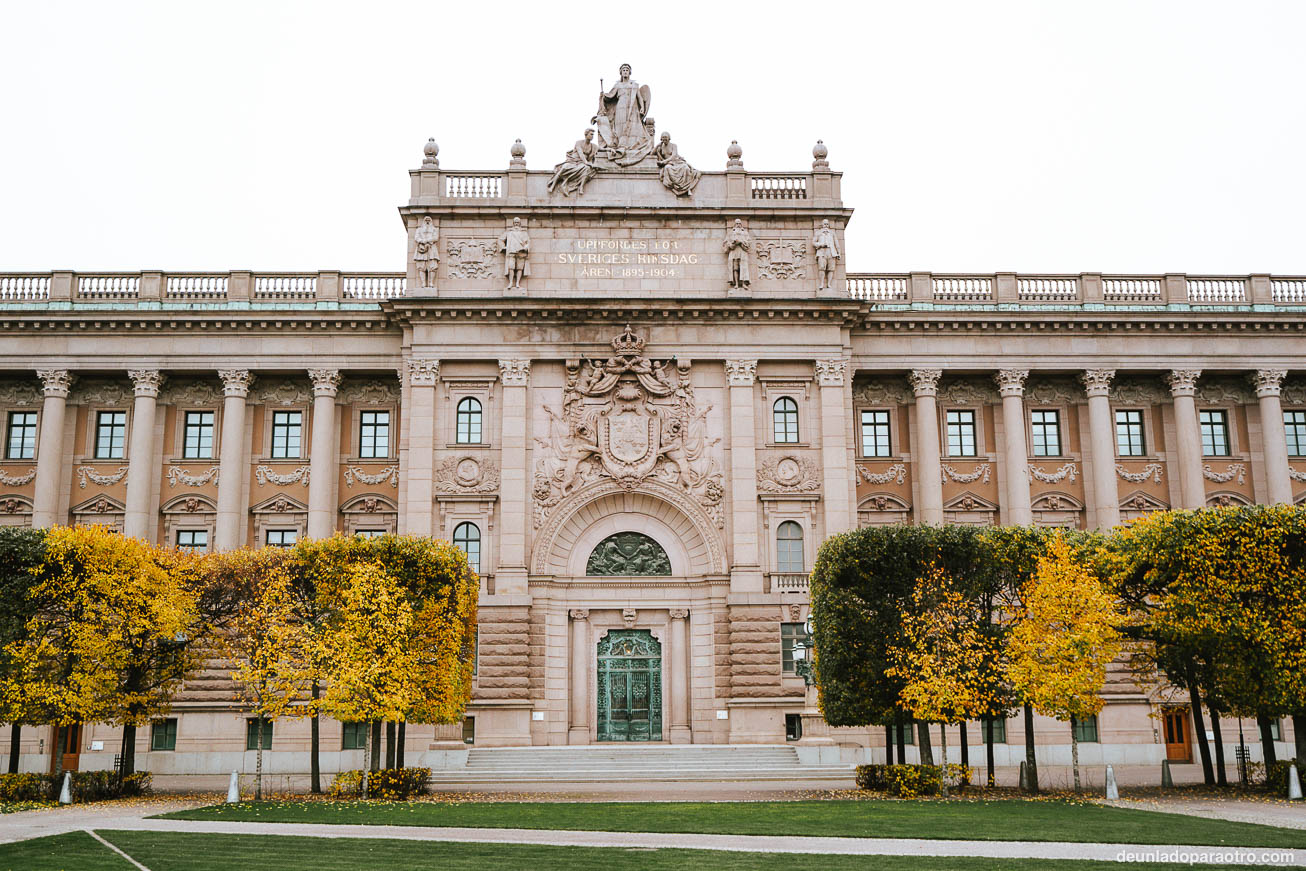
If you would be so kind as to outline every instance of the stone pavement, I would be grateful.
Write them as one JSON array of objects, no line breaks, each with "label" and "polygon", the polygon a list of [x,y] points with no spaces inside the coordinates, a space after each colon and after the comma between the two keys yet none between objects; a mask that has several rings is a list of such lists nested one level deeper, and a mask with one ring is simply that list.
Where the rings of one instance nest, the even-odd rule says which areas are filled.
[{"label": "stone pavement", "polygon": [[[1126,799],[1100,802],[1122,808],[1184,814],[1199,817],[1299,829],[1306,829],[1306,802],[1289,802],[1285,800],[1224,798],[1195,796],[1189,797],[1158,796],[1146,798]],[[1306,836],[1302,842],[1306,846]]]}]

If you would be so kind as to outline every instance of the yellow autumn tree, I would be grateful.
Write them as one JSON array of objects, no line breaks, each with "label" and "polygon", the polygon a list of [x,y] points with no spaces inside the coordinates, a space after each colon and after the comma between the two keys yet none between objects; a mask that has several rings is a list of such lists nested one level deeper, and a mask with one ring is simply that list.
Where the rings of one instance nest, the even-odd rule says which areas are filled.
[{"label": "yellow autumn tree", "polygon": [[1001,684],[996,669],[996,644],[993,633],[985,631],[989,615],[978,614],[974,603],[963,594],[954,578],[933,563],[912,590],[912,608],[902,614],[901,643],[890,648],[891,667],[885,673],[903,682],[899,703],[921,722],[939,722],[942,759],[941,793],[946,799],[948,792],[946,724],[984,716],[992,709]]},{"label": "yellow autumn tree", "polygon": [[1120,653],[1122,617],[1114,594],[1077,557],[1061,535],[1057,535],[1049,544],[1048,554],[1038,560],[1037,568],[1021,598],[1021,609],[1015,616],[1007,646],[1007,674],[1013,691],[1044,715],[1071,721],[1072,753],[1075,789],[1080,790],[1078,740],[1074,720],[1096,715],[1104,705],[1100,695],[1108,665]]},{"label": "yellow autumn tree", "polygon": [[[325,661],[330,663],[329,681],[322,699],[322,710],[343,721],[362,722],[399,719],[410,710],[422,678],[421,664],[417,650],[414,612],[408,596],[395,578],[376,562],[348,566],[341,596],[341,607],[330,629],[323,638]],[[369,741],[366,746],[362,780],[364,797],[368,797],[371,749]]]}]

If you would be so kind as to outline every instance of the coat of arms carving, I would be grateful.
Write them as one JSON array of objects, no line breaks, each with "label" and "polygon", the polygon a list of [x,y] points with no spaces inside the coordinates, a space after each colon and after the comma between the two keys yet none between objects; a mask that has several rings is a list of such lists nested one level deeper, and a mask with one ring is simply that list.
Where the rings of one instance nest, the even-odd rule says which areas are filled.
[{"label": "coat of arms carving", "polygon": [[695,400],[688,362],[651,360],[643,354],[645,342],[628,327],[612,343],[614,354],[605,360],[569,361],[561,411],[545,406],[549,421],[549,437],[536,439],[541,449],[532,487],[536,527],[565,496],[600,478],[611,479],[630,491],[650,478],[682,489],[706,509],[718,526],[723,525],[723,473],[710,451],[721,439],[708,437],[706,420],[711,405],[699,408]]}]

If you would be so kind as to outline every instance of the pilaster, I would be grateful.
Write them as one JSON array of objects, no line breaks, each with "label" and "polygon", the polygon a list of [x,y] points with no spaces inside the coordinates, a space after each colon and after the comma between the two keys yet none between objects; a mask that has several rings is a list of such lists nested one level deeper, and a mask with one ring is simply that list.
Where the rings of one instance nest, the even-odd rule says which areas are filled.
[{"label": "pilaster", "polygon": [[503,396],[502,411],[502,453],[501,457],[499,557],[495,576],[496,594],[524,594],[528,592],[527,584],[526,545],[528,508],[527,465],[527,408],[530,371],[530,359],[504,359],[499,361]]},{"label": "pilaster", "polygon": [[763,592],[763,582],[759,558],[760,546],[757,513],[756,444],[754,383],[756,379],[757,359],[724,361],[729,397],[730,431],[730,478],[732,546],[731,593]]},{"label": "pilaster", "polygon": [[433,523],[434,493],[433,482],[435,422],[434,412],[436,387],[439,378],[440,362],[431,358],[411,357],[406,362],[409,405],[403,410],[408,434],[406,497],[400,517],[402,532],[428,536],[434,534]]},{"label": "pilaster", "polygon": [[842,359],[816,360],[815,372],[819,390],[822,420],[821,427],[823,477],[823,503],[826,537],[852,529],[850,485],[853,471],[849,464],[848,449],[848,405],[845,394],[847,362]]}]

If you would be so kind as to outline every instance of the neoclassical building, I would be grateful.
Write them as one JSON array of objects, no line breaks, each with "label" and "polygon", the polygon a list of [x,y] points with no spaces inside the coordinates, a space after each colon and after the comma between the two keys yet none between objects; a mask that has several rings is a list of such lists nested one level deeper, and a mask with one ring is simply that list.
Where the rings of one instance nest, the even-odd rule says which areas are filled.
[{"label": "neoclassical building", "polygon": [[[12,524],[100,523],[177,548],[218,549],[293,543],[298,537],[403,532],[447,537],[464,549],[482,577],[477,676],[465,725],[408,728],[407,761],[457,765],[456,747],[634,742],[775,743],[880,752],[883,731],[825,728],[791,655],[808,612],[807,574],[825,536],[865,525],[897,523],[1037,524],[1106,529],[1151,510],[1306,499],[1306,279],[1269,276],[953,275],[848,273],[843,231],[853,217],[821,142],[808,170],[753,172],[732,142],[723,168],[696,170],[647,116],[648,90],[625,76],[602,96],[594,127],[553,168],[529,169],[519,140],[502,170],[446,170],[428,142],[399,216],[406,233],[405,272],[0,274],[1,408],[0,520]],[[188,684],[171,719],[141,733],[138,765],[156,772],[222,772],[246,764],[247,726],[224,675],[213,671]],[[1150,762],[1192,755],[1193,725],[1185,700],[1121,680],[1107,687],[1108,705],[1085,737],[1085,757]],[[80,767],[109,767],[118,742],[116,729],[88,723],[61,748]],[[283,720],[272,739],[272,770],[305,770],[308,725]],[[327,722],[322,737],[326,770],[362,760],[355,728]],[[49,731],[26,729],[24,767],[50,765]],[[1039,734],[1053,758],[1070,739],[1049,723]],[[1020,723],[1013,718],[1001,736],[1019,755]]]}]

